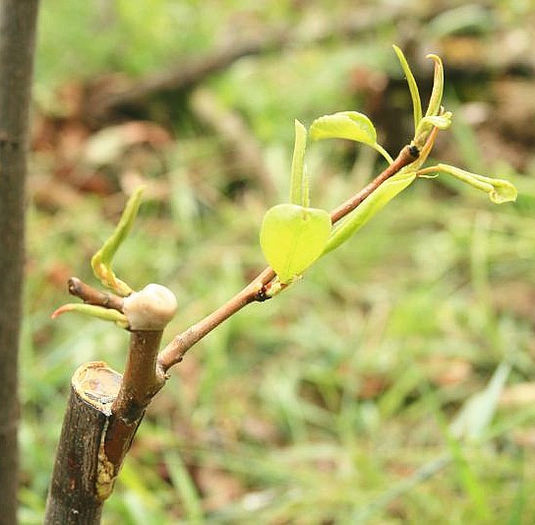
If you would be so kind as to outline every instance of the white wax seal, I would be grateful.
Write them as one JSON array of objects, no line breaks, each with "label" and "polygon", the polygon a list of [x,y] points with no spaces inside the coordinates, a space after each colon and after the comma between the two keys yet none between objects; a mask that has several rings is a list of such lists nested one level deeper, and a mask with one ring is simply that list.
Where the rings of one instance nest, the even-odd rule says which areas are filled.
[{"label": "white wax seal", "polygon": [[175,296],[172,291],[162,285],[151,283],[138,292],[134,292],[123,300],[123,311],[128,320],[130,330],[150,331],[148,330],[163,330],[168,323],[175,315],[177,308],[177,301]]}]

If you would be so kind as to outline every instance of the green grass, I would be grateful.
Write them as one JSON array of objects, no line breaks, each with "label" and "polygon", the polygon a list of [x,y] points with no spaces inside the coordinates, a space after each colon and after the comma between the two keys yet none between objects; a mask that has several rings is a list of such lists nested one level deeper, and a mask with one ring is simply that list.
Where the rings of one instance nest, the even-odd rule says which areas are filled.
[{"label": "green grass", "polygon": [[[519,440],[520,433],[532,432],[535,414],[532,407],[498,409],[479,440],[456,439],[448,429],[470,397],[483,390],[502,361],[511,364],[507,385],[534,379],[533,315],[520,308],[535,286],[533,255],[535,251],[535,170],[519,177],[510,166],[487,164],[481,152],[474,152],[490,175],[497,169],[518,185],[520,196],[516,205],[492,206],[484,195],[422,179],[373,219],[352,241],[316,264],[299,284],[269,302],[248,306],[192,349],[151,406],[105,510],[105,523],[339,523],[534,523],[535,503],[529,496],[535,483],[535,449]],[[169,188],[166,199],[146,202],[131,236],[117,256],[116,273],[137,289],[150,281],[165,284],[177,294],[180,312],[165,334],[166,340],[222,303],[264,265],[257,233],[267,206],[262,193],[247,184],[241,196],[229,197],[224,149],[215,138],[201,134],[193,121],[189,130],[166,154],[166,169],[159,177]],[[29,211],[26,310],[22,349],[21,393],[23,406],[21,437],[22,456],[21,523],[40,523],[72,371],[84,361],[101,359],[122,370],[128,335],[106,323],[71,315],[52,321],[48,315],[68,298],[56,274],[76,275],[91,283],[89,259],[112,229],[117,216],[113,198],[87,197],[80,203],[51,212],[32,204]],[[394,36],[387,30],[380,40],[341,49],[306,51],[241,62],[210,84],[223,102],[240,109],[261,141],[282,196],[287,194],[294,117],[306,120],[352,103],[342,81],[352,53],[362,50],[361,57],[384,56]],[[357,189],[379,169],[360,148],[351,172],[352,155],[342,143],[314,145],[309,154],[313,205],[331,207]],[[44,9],[40,65],[55,64],[49,78],[63,82],[65,76],[53,51],[70,33],[51,29],[71,18],[63,1],[56,21],[49,6]],[[150,51],[160,64],[175,38],[208,46],[211,40],[195,25],[190,36],[170,34],[164,19],[171,2],[157,2],[150,16],[164,26]],[[92,72],[112,69],[108,43],[80,40],[73,56],[87,56]],[[127,9],[119,23],[132,28],[134,51],[152,41],[142,14]],[[130,72],[144,72],[152,59],[131,52],[122,68]],[[478,148],[475,133],[464,126],[454,139],[460,153],[467,139]],[[461,362],[465,379],[446,385],[445,374]],[[180,9],[195,10],[199,25],[205,16],[195,2],[183,2]],[[38,68],[38,86],[46,88],[50,79]],[[287,15],[268,10],[261,15],[268,20]],[[128,38],[128,33],[110,31],[105,38]],[[318,78],[323,65],[330,83]]]}]

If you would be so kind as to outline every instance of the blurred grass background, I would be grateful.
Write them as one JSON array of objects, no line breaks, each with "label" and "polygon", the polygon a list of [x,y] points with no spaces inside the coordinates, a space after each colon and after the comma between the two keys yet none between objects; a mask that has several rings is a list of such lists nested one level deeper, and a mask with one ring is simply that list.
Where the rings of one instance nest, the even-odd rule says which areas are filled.
[{"label": "blurred grass background", "polygon": [[[117,273],[136,288],[158,281],[176,292],[181,310],[164,336],[168,339],[224,302],[264,266],[257,233],[266,208],[287,198],[294,117],[309,125],[317,115],[353,108],[373,116],[382,142],[392,154],[410,139],[410,98],[390,44],[404,47],[426,98],[433,73],[424,54],[437,51],[446,65],[446,107],[454,112],[454,129],[440,135],[434,158],[513,181],[521,193],[515,205],[492,206],[486,197],[444,180],[421,180],[393,202],[349,243],[314,266],[300,283],[274,300],[246,308],[192,349],[150,408],[105,510],[104,523],[145,524],[178,523],[534,523],[535,503],[530,496],[535,485],[535,269],[535,154],[534,7],[529,1],[462,2],[373,2],[269,0],[249,6],[237,1],[108,0],[74,4],[66,0],[47,0],[42,7],[36,74],[29,208],[26,313],[22,350],[22,454],[21,523],[40,523],[70,381],[74,369],[87,360],[105,360],[122,371],[128,335],[111,325],[72,315],[52,322],[49,314],[68,299],[64,283],[72,274],[92,283],[88,260],[110,232],[133,185],[148,183],[147,199],[131,237],[118,254]],[[93,118],[84,97],[167,70],[226,45],[282,31],[290,41],[235,61],[187,89],[160,91],[102,118]],[[384,167],[372,152],[341,140],[310,145],[306,160],[312,180],[312,205],[329,209],[356,191]],[[342,28],[353,20],[361,28],[347,38]]]}]

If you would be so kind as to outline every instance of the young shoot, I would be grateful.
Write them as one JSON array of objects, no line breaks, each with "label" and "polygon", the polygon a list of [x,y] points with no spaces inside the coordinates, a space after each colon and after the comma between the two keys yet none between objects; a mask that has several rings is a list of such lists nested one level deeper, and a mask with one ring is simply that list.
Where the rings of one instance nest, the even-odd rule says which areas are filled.
[{"label": "young shoot", "polygon": [[307,137],[307,130],[296,118],[295,123],[295,142],[291,169],[290,202],[293,204],[305,207],[309,207],[309,186],[304,161]]},{"label": "young shoot", "polygon": [[138,212],[144,187],[142,186],[135,190],[126,205],[119,222],[113,233],[105,242],[100,250],[91,258],[91,265],[94,273],[104,286],[112,290],[118,295],[125,297],[131,294],[133,291],[127,284],[116,277],[111,267],[112,260],[120,246],[130,232]]},{"label": "young shoot", "polygon": [[[330,252],[345,242],[390,201],[420,177],[428,177],[433,173],[447,173],[480,190],[487,192],[492,202],[501,203],[516,199],[516,190],[513,185],[505,181],[470,173],[455,167],[442,164],[428,168],[422,168],[433,147],[438,131],[449,129],[453,114],[442,107],[444,88],[444,72],[442,60],[437,55],[431,54],[426,57],[434,61],[434,75],[432,91],[427,109],[424,116],[418,87],[407,60],[399,47],[393,46],[406,77],[413,105],[414,135],[409,150],[414,157],[411,161],[405,161],[376,186],[356,207],[350,208],[341,215],[334,213],[331,217],[331,223],[343,219],[341,223],[331,230],[325,211],[306,208],[308,201],[304,196],[308,187],[304,175],[304,158],[307,134],[305,128],[296,120],[296,139],[291,174],[291,204],[275,206],[266,213],[260,235],[260,242],[266,258],[275,272],[279,281],[271,284],[271,296],[278,292],[309,267],[321,256]],[[366,144],[382,154],[392,167],[395,162],[378,142],[376,130],[370,119],[364,114],[354,111],[343,111],[320,117],[311,123],[309,135],[312,140],[335,138],[347,139]]]},{"label": "young shoot", "polygon": [[58,308],[52,315],[53,319],[66,312],[77,312],[107,321],[113,321],[120,327],[135,331],[162,330],[175,314],[177,306],[176,298],[170,290],[158,284],[149,284],[143,290],[136,292],[130,288],[127,284],[116,277],[111,267],[112,259],[120,246],[130,232],[138,212],[144,187],[138,187],[128,201],[117,225],[111,236],[107,239],[102,247],[91,259],[91,264],[95,275],[104,286],[113,290],[118,296],[102,293],[86,285],[80,286],[80,281],[76,279],[78,286],[69,286],[69,291],[83,299],[86,304],[78,304],[70,303]]},{"label": "young shoot", "polygon": [[463,182],[475,188],[488,194],[489,199],[495,204],[499,204],[516,201],[517,195],[517,191],[514,185],[503,179],[498,179],[485,176],[466,171],[456,167],[445,164],[440,164],[428,167],[418,171],[417,175],[421,177],[429,177],[443,173],[450,175]]},{"label": "young shoot", "polygon": [[75,312],[80,313],[103,320],[115,322],[120,328],[129,328],[129,323],[127,317],[122,313],[113,309],[108,309],[97,305],[74,303],[68,303],[55,310],[51,316],[52,320],[63,314],[69,312]]},{"label": "young shoot", "polygon": [[[295,143],[291,171],[290,194],[290,203],[277,205],[268,210],[264,217],[260,234],[260,242],[262,250],[268,262],[276,273],[281,285],[287,285],[300,276],[323,252],[331,231],[331,220],[329,214],[325,210],[309,207],[309,183],[304,162],[307,134],[306,128],[296,119],[295,124]],[[272,293],[280,291],[280,286],[271,288]]]}]

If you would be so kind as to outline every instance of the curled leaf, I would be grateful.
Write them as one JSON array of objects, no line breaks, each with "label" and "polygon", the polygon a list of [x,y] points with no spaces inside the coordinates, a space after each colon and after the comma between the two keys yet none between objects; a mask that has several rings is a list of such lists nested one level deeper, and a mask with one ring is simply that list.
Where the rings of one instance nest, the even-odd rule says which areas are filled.
[{"label": "curled leaf", "polygon": [[449,174],[462,181],[488,194],[489,198],[493,203],[498,204],[515,201],[517,197],[517,191],[515,186],[507,180],[488,177],[466,171],[456,167],[444,164],[437,164],[437,171],[443,172]]},{"label": "curled leaf", "polygon": [[264,254],[268,262],[279,278],[282,284],[287,284],[306,270],[323,252],[331,231],[331,222],[330,215],[324,210],[312,208],[307,208],[293,204],[282,204],[273,207],[265,213],[260,235],[260,243]]},{"label": "curled leaf", "polygon": [[377,143],[377,134],[372,122],[366,115],[355,111],[344,111],[320,117],[313,122],[309,129],[310,137],[314,140],[318,140],[332,138],[339,138],[351,140],[369,145],[377,151],[391,164],[393,160],[386,150]]},{"label": "curled leaf", "polygon": [[295,142],[291,170],[290,202],[297,205],[308,206],[308,181],[306,177],[304,162],[304,158],[306,146],[307,134],[306,128],[296,119],[295,122]]},{"label": "curled leaf", "polygon": [[397,46],[393,44],[393,48],[397,56],[407,80],[408,85],[411,96],[413,107],[413,112],[415,132],[416,132],[422,118],[422,106],[419,91],[414,76],[406,59],[401,49]]},{"label": "curled leaf", "polygon": [[111,236],[105,242],[101,248],[91,259],[91,264],[94,274],[101,282],[105,286],[122,296],[128,296],[133,290],[125,283],[116,277],[111,267],[112,259],[120,246],[127,236],[131,229],[138,212],[144,187],[139,187],[131,196],[126,205],[119,222]]},{"label": "curled leaf", "polygon": [[310,135],[313,140],[318,140],[330,138],[342,138],[364,143],[373,146],[376,142],[377,136],[376,131],[370,119],[364,114],[354,111],[344,111],[320,117],[314,121],[310,127]]},{"label": "curled leaf", "polygon": [[415,171],[407,171],[401,170],[400,172],[388,179],[382,184],[361,203],[341,224],[334,229],[325,247],[324,254],[328,253],[340,245],[347,240],[392,199],[412,183],[416,177]]},{"label": "curled leaf", "polygon": [[422,119],[416,133],[416,136],[423,134],[427,135],[432,128],[436,127],[441,130],[447,130],[451,125],[452,113],[448,111],[441,115],[433,116],[427,116]]},{"label": "curled leaf", "polygon": [[114,322],[119,326],[123,328],[128,328],[129,324],[126,316],[116,310],[93,305],[76,303],[69,303],[57,309],[51,316],[52,320],[58,317],[58,316],[68,312],[77,312],[104,320]]},{"label": "curled leaf", "polygon": [[429,58],[435,61],[433,87],[427,111],[425,117],[439,115],[442,102],[444,83],[444,70],[442,61],[440,57],[434,54],[430,54],[425,58]]}]

